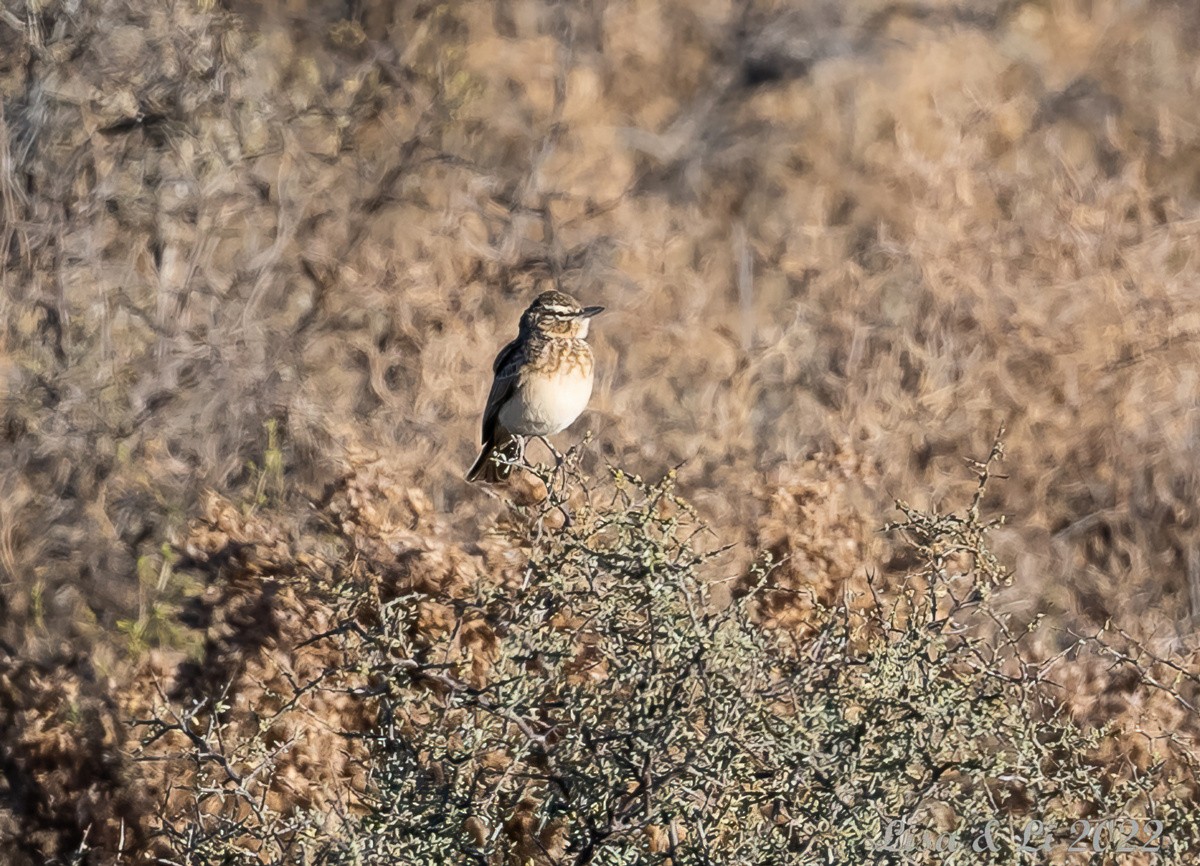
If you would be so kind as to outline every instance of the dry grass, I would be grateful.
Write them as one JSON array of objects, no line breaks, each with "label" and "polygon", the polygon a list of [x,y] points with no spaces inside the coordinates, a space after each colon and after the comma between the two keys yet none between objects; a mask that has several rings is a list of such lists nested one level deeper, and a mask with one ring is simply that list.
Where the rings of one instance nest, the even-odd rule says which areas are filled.
[{"label": "dry grass", "polygon": [[[164,677],[207,659],[225,673],[258,657],[191,627],[189,597],[228,591],[229,572],[175,560],[213,501],[271,514],[301,548],[320,544],[341,483],[371,450],[373,486],[353,503],[358,527],[394,521],[373,543],[450,559],[421,573],[444,593],[464,572],[506,573],[515,555],[492,532],[501,503],[463,482],[494,357],[535,286],[546,279],[609,310],[594,329],[600,372],[591,410],[577,426],[595,432],[593,456],[654,477],[681,462],[680,488],[735,549],[725,569],[739,575],[759,547],[792,556],[779,580],[828,595],[871,569],[899,573],[907,563],[877,530],[895,497],[936,508],[961,484],[960,457],[984,453],[996,428],[1007,423],[1011,479],[994,487],[986,506],[1010,517],[995,542],[1016,576],[1002,603],[1013,614],[1082,629],[1113,619],[1160,651],[1191,649],[1200,601],[1200,347],[1200,83],[1193,60],[1200,19],[1194,4],[1165,0],[737,3],[714,0],[288,3],[25,2],[9,4],[0,23],[0,582],[0,634],[28,664],[55,664],[82,651],[123,708],[151,649]],[[783,604],[774,614],[781,624],[805,615]]]}]

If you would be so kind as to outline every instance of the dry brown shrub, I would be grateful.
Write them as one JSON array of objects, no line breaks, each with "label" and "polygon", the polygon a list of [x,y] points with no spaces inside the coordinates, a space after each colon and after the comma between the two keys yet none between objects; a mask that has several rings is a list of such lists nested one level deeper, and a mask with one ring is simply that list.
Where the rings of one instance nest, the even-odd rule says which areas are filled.
[{"label": "dry brown shrub", "polygon": [[78,19],[42,14],[47,56],[9,27],[5,44],[32,63],[7,67],[9,176],[6,288],[10,472],[47,498],[16,511],[17,571],[26,575],[47,535],[90,529],[54,554],[71,565],[49,576],[61,626],[81,615],[67,587],[93,585],[91,606],[127,615],[137,593],[122,576],[182,523],[204,486],[236,484],[262,449],[264,419],[283,424],[289,474],[325,485],[336,440],[381,449],[465,541],[497,511],[461,484],[491,359],[537,281],[548,278],[611,308],[597,332],[601,375],[588,425],[621,463],[663,469],[687,458],[686,489],[712,519],[749,538],[770,474],[847,440],[882,475],[863,518],[874,523],[892,495],[945,497],[951,456],[976,451],[1001,419],[1025,468],[996,503],[1015,517],[1010,542],[1019,560],[1014,605],[1100,621],[1133,586],[1174,622],[1189,614],[1195,576],[1190,382],[1195,370],[1193,124],[1196,99],[1182,44],[1197,22],[1186,6],[1095,3],[1086,15],[1070,3],[936,6],[670,3],[557,6],[528,2],[362,7],[349,21],[331,4],[259,4],[166,17],[129,3],[101,3]]},{"label": "dry brown shrub", "polygon": [[[15,1],[0,25],[0,636],[33,663],[87,651],[130,707],[142,699],[144,652],[157,645],[166,679],[195,642],[184,621],[195,592],[206,647],[195,681],[283,682],[294,629],[321,614],[304,581],[334,569],[308,503],[319,502],[342,547],[378,564],[385,593],[424,592],[422,630],[458,641],[480,677],[491,638],[477,625],[455,632],[455,600],[480,575],[511,581],[519,557],[489,534],[501,505],[460,481],[472,455],[491,361],[532,291],[546,279],[610,308],[595,330],[600,373],[591,410],[577,427],[595,430],[594,456],[652,476],[682,462],[681,489],[737,549],[731,572],[743,573],[759,542],[791,556],[771,611],[778,624],[803,622],[808,591],[825,598],[872,567],[899,573],[906,564],[872,535],[896,495],[935,508],[955,491],[956,463],[1006,421],[1014,475],[987,504],[1012,518],[995,541],[1016,572],[1005,609],[1086,630],[1114,618],[1140,639],[1190,646],[1200,592],[1197,451],[1200,101],[1193,59],[1200,23],[1194,4],[1167,2],[730,3],[725,0],[201,3]],[[195,543],[229,555],[220,587],[177,581],[167,546],[197,521]],[[375,454],[347,488],[343,454]],[[263,494],[275,509],[260,527],[242,511]],[[229,536],[208,501],[242,513]],[[805,464],[812,454],[853,454],[850,465]],[[1121,695],[1100,670],[1087,689]]]},{"label": "dry brown shrub", "polygon": [[[875,497],[879,474],[855,455],[847,442],[831,454],[818,453],[800,465],[777,471],[769,482],[770,497],[749,541],[770,565],[766,587],[758,602],[759,616],[766,627],[789,630],[800,636],[808,634],[814,624],[811,614],[815,605],[828,608],[842,598],[861,599],[867,594],[867,563],[879,562],[885,546],[879,532],[880,526],[866,523],[863,503]],[[753,571],[740,583],[743,591],[757,586],[761,578]]]},{"label": "dry brown shrub", "polygon": [[62,658],[54,665],[39,665],[18,659],[6,648],[0,648],[0,796],[0,857],[14,866],[31,866],[36,863],[65,862],[92,848],[111,856],[124,852],[137,852],[144,846],[154,803],[140,788],[137,769],[130,760],[127,730],[110,688],[84,657]]},{"label": "dry brown shrub", "polygon": [[227,500],[210,493],[202,516],[194,521],[181,546],[191,558],[180,566],[205,572],[208,588],[193,601],[187,615],[202,629],[203,647],[198,659],[153,657],[138,676],[139,688],[125,706],[146,743],[140,754],[152,769],[147,778],[163,799],[159,805],[161,820],[169,825],[181,816],[227,809],[230,802],[218,796],[197,797],[210,768],[194,756],[196,738],[213,736],[210,759],[232,779],[242,780],[262,797],[263,807],[283,812],[299,808],[342,814],[350,809],[362,784],[361,751],[347,735],[367,729],[373,719],[348,692],[358,681],[342,672],[344,658],[327,646],[309,641],[334,626],[336,600],[321,588],[329,583],[337,547],[299,543],[268,514],[252,515]]},{"label": "dry brown shrub", "polygon": [[276,507],[250,508],[211,493],[178,546],[188,556],[176,566],[205,574],[208,588],[191,602],[185,616],[202,630],[203,650],[196,660],[155,653],[141,670],[123,708],[144,741],[138,757],[150,767],[142,779],[158,797],[156,830],[177,844],[189,825],[214,827],[246,825],[243,843],[255,849],[254,814],[243,801],[246,794],[271,815],[326,815],[325,831],[361,811],[370,765],[369,732],[377,722],[369,697],[379,686],[377,675],[346,653],[332,637],[348,627],[371,629],[379,626],[369,607],[344,594],[351,585],[379,604],[408,597],[418,610],[410,636],[419,647],[437,648],[469,676],[482,678],[494,638],[484,622],[459,621],[454,603],[482,574],[474,557],[438,541],[438,522],[422,492],[402,487],[373,452],[353,448],[345,455],[341,474],[308,524],[292,525],[287,512]]}]

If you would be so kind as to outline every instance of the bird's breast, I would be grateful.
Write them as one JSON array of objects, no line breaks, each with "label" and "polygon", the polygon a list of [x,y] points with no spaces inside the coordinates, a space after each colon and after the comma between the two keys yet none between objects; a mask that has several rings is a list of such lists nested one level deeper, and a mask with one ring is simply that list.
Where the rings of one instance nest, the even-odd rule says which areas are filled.
[{"label": "bird's breast", "polygon": [[559,432],[571,424],[585,409],[591,395],[593,383],[592,361],[589,353],[587,357],[580,358],[573,362],[561,362],[551,371],[537,369],[536,365],[530,365],[523,371],[515,393],[500,411],[499,418],[502,425],[511,432],[521,435],[548,435]]}]

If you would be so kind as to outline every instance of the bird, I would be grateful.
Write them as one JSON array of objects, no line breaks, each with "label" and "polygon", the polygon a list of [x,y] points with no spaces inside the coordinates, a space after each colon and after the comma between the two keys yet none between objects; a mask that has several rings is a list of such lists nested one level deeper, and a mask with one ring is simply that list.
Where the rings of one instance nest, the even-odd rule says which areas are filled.
[{"label": "bird", "polygon": [[[494,377],[482,419],[482,449],[466,475],[466,481],[501,482],[511,473],[511,462],[522,458],[526,437],[542,438],[562,431],[577,419],[588,403],[593,387],[594,355],[586,340],[591,318],[604,310],[602,306],[583,306],[570,295],[552,290],[540,293],[521,316],[517,337],[502,349],[493,363]],[[494,454],[509,462],[496,462]]]}]

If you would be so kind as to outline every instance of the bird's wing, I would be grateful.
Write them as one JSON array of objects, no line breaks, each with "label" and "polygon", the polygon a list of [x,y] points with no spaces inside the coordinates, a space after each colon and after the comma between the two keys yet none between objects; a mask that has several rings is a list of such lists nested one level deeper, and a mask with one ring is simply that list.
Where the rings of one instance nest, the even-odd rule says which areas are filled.
[{"label": "bird's wing", "polygon": [[519,379],[519,371],[524,359],[518,348],[519,340],[513,340],[500,351],[493,365],[495,375],[486,405],[482,423],[481,442],[486,445],[491,441],[501,406],[511,395]]},{"label": "bird's wing", "polygon": [[505,365],[512,360],[515,353],[520,342],[520,338],[518,337],[508,343],[497,355],[493,363],[493,372],[498,374]]}]

